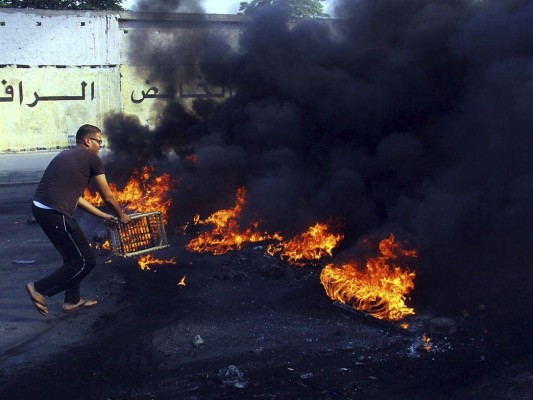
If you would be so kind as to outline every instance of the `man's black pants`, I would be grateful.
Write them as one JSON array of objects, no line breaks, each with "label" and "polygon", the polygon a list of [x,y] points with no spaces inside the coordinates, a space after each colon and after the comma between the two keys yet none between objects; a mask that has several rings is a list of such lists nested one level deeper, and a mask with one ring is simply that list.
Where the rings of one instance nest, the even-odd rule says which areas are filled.
[{"label": "man's black pants", "polygon": [[84,234],[76,220],[54,210],[43,209],[33,205],[32,212],[35,218],[49,239],[60,254],[63,259],[63,265],[54,272],[33,284],[38,293],[50,297],[60,292],[65,291],[64,302],[75,304],[80,301],[80,282],[94,267],[96,263],[96,258]]}]

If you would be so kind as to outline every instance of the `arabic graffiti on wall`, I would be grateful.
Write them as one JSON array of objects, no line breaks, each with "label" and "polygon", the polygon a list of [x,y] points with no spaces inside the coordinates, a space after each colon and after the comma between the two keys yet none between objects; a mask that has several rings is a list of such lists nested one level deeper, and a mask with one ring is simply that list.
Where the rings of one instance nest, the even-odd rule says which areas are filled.
[{"label": "arabic graffiti on wall", "polygon": [[[29,107],[35,107],[39,102],[46,101],[82,101],[86,100],[86,87],[88,84],[84,81],[80,82],[81,90],[81,95],[48,95],[46,96],[40,95],[36,92],[33,93],[33,102],[25,104]],[[0,82],[5,86],[5,91],[6,96],[0,98],[0,102],[13,102],[15,99],[15,92],[12,85],[8,85],[8,83],[5,79]],[[19,105],[22,105],[24,101],[24,94],[23,83],[21,80],[18,84],[18,90],[17,92]],[[90,101],[94,100],[94,94],[95,86],[94,82],[91,82],[90,87]]]},{"label": "arabic graffiti on wall", "polygon": [[[189,88],[184,90],[184,85],[183,81],[179,81],[179,90],[177,95],[175,89],[171,86],[168,87],[166,92],[160,93],[159,87],[154,86],[150,86],[146,91],[141,89],[140,93],[135,94],[133,90],[130,97],[132,103],[138,104],[142,102],[146,99],[176,99],[177,97],[181,99],[186,99],[190,98],[194,99],[217,98],[225,98],[225,87],[220,87],[215,93],[205,81],[200,80]],[[153,83],[149,80],[146,80],[146,85],[150,85]]]},{"label": "arabic graffiti on wall", "polygon": [[8,67],[0,68],[0,117],[3,127],[0,137],[0,151],[29,151],[41,149],[55,149],[68,147],[68,135],[72,135],[82,123],[102,124],[105,113],[120,110],[120,97],[116,88],[120,86],[118,69],[109,68],[71,67],[64,68],[48,67],[22,68]]},{"label": "arabic graffiti on wall", "polygon": [[[231,87],[218,86],[209,84],[201,77],[187,80],[179,80],[180,70],[176,70],[177,81],[172,83],[162,82],[151,76],[150,69],[145,67],[122,65],[120,69],[121,73],[121,109],[123,113],[136,115],[139,119],[140,123],[154,129],[158,124],[163,111],[168,101],[179,101],[188,111],[193,112],[192,103],[197,99],[220,101],[233,95],[233,91]],[[182,76],[187,76],[184,71]]]},{"label": "arabic graffiti on wall", "polygon": [[150,74],[142,68],[122,65],[115,67],[96,68],[88,67],[39,67],[29,68],[5,67],[0,69],[0,117],[5,128],[0,136],[0,151],[29,151],[41,149],[56,149],[68,147],[69,140],[81,124],[88,123],[103,127],[105,118],[114,113],[134,114],[138,117],[141,124],[151,128],[156,127],[168,100],[181,102],[187,109],[192,110],[192,102],[198,99],[206,99],[219,101],[233,94],[231,88],[210,85],[200,77],[192,82],[178,81],[174,86],[142,78]]}]

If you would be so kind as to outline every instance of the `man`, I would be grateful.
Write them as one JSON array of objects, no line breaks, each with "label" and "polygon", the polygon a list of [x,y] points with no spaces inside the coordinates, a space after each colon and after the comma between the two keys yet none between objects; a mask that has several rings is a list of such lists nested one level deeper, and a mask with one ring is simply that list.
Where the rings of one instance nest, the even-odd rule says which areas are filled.
[{"label": "man", "polygon": [[[40,280],[26,285],[27,292],[36,309],[44,316],[48,315],[48,309],[46,305],[46,298],[64,291],[64,299],[63,310],[67,312],[94,306],[97,302],[93,300],[87,300],[80,297],[80,283],[96,265],[96,258],[85,236],[73,215],[77,206],[107,221],[130,222],[131,218],[122,211],[108,184],[102,161],[98,155],[102,142],[102,134],[99,128],[87,124],[80,127],[76,135],[76,146],[57,155],[48,165],[36,190],[32,208],[33,216],[62,257],[63,265],[54,272]],[[104,212],[93,206],[82,197],[84,188],[92,181],[95,185],[102,198],[116,216]]]}]

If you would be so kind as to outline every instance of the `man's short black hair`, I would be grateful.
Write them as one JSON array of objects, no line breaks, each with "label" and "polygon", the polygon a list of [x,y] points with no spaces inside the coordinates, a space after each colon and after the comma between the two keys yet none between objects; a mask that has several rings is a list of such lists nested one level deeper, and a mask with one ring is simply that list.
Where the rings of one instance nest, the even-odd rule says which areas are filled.
[{"label": "man's short black hair", "polygon": [[101,133],[101,131],[98,127],[88,124],[86,124],[81,126],[78,130],[76,134],[76,143],[81,143],[85,137],[89,136],[94,134]]}]

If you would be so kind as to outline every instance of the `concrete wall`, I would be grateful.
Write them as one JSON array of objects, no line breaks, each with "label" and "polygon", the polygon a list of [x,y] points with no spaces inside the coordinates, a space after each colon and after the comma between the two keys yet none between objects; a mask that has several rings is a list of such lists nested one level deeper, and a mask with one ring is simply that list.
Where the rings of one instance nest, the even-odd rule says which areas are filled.
[{"label": "concrete wall", "polygon": [[[108,115],[119,112],[137,115],[141,123],[151,127],[157,125],[158,115],[170,97],[186,104],[199,97],[218,99],[230,95],[230,88],[214,88],[206,86],[201,77],[190,73],[191,65],[185,54],[174,67],[172,76],[174,91],[169,92],[153,72],[150,59],[136,53],[137,47],[148,49],[179,49],[179,44],[209,32],[224,37],[231,46],[236,46],[244,18],[238,16],[187,14],[164,14],[121,12],[90,12],[13,9],[0,9],[0,122],[2,127],[0,135],[0,153],[59,149],[67,147],[80,124],[87,123],[101,126]],[[158,96],[151,96],[156,88]]]}]

